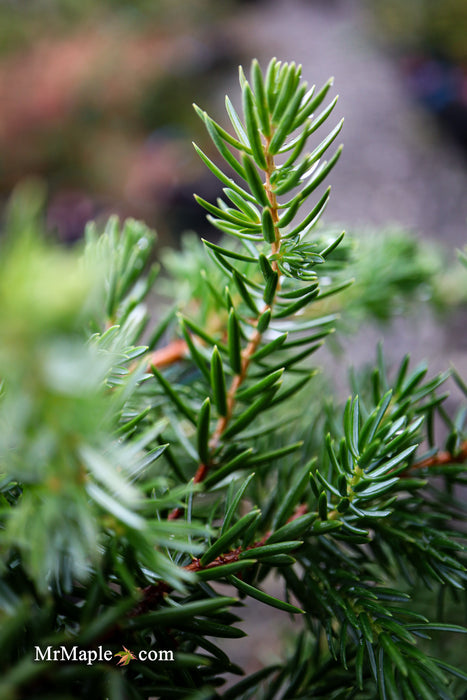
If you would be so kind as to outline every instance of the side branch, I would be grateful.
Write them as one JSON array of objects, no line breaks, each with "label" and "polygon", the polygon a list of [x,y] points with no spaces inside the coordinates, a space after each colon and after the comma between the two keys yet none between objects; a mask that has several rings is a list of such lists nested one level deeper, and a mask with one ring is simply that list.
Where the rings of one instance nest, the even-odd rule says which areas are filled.
[{"label": "side branch", "polygon": [[[264,546],[271,535],[273,531],[269,531],[257,541],[244,548],[240,546],[221,555],[205,566],[201,565],[200,558],[194,558],[191,563],[183,567],[186,571],[197,572],[212,569],[220,566],[238,561],[241,554],[245,551],[249,551],[259,547]],[[143,589],[143,598],[132,611],[130,616],[135,617],[144,614],[158,606],[165,595],[169,593],[172,589],[166,582],[162,581],[158,583],[150,585]],[[296,507],[294,514],[286,521],[289,523],[303,515],[309,510],[306,504],[302,504]]]},{"label": "side branch", "polygon": [[176,339],[153,352],[149,356],[147,365],[149,372],[152,365],[159,369],[160,368],[171,365],[182,360],[187,356],[188,348],[187,343],[182,339]]},{"label": "side branch", "polygon": [[431,457],[416,462],[409,467],[404,474],[417,469],[428,469],[449,464],[461,464],[467,461],[467,440],[462,443],[462,444],[458,453],[454,454],[448,451],[440,451]]},{"label": "side branch", "polygon": [[[280,276],[279,278],[274,299],[263,307],[256,321],[254,330],[245,349],[242,353],[242,360],[240,372],[234,376],[228,391],[226,399],[227,407],[226,413],[218,419],[216,426],[209,442],[209,446],[212,453],[219,447],[223,434],[227,428],[234,412],[237,392],[247,377],[248,370],[252,357],[258,348],[262,338],[262,334],[257,327],[258,320],[266,311],[271,310],[274,305],[275,298],[280,288]],[[269,154],[269,145],[272,138],[268,138],[264,147],[266,164],[264,186],[275,231],[275,239],[271,244],[272,253],[277,254],[280,249],[280,237],[278,207],[277,199],[271,183],[271,176],[276,168],[273,156]],[[211,464],[200,464],[194,476],[194,483],[201,483],[208,474]],[[176,507],[168,516],[170,520],[178,519],[182,514],[182,509]],[[271,265],[273,270],[278,272],[277,260],[272,260]],[[157,360],[167,362],[167,354],[162,354]]]}]

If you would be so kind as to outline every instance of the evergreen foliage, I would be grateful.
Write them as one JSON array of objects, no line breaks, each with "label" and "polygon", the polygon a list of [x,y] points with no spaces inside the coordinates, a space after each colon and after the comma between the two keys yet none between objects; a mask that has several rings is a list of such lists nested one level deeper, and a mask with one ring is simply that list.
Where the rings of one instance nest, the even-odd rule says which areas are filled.
[{"label": "evergreen foliage", "polygon": [[[454,382],[465,398],[467,387],[454,370],[431,378],[425,364],[412,369],[406,356],[396,372],[388,371],[380,350],[374,371],[353,378],[352,397],[341,407],[308,361],[335,330],[339,310],[359,306],[359,314],[385,319],[393,315],[392,291],[409,300],[433,284],[434,261],[398,234],[386,243],[394,258],[390,273],[375,277],[367,260],[361,280],[353,249],[339,231],[333,236],[318,224],[331,192],[315,193],[337,162],[342,147],[332,150],[343,125],[340,121],[308,152],[307,141],[332,115],[337,98],[327,102],[332,80],[316,91],[301,80],[301,67],[272,60],[264,74],[254,60],[249,82],[241,70],[242,118],[227,97],[230,132],[196,107],[215,148],[227,164],[226,173],[196,145],[197,153],[225,187],[216,204],[196,198],[223,237],[202,247],[190,239],[185,252],[164,256],[176,282],[161,281],[160,289],[169,289],[174,304],[155,326],[148,309],[159,269],[149,265],[154,236],[141,222],[110,219],[102,234],[89,224],[84,251],[58,250],[44,238],[31,192],[13,201],[0,256],[0,376],[4,382],[0,402],[1,528],[0,631],[0,698],[75,698],[308,699],[453,700],[465,692],[466,675],[426,641],[444,632],[461,637],[465,628],[446,620],[433,601],[460,601],[466,578],[462,541],[464,509],[458,495],[465,480],[467,403],[452,418],[445,408],[447,382]],[[297,630],[281,660],[222,689],[226,674],[243,674],[222,649],[222,639],[243,638],[239,623],[245,597],[292,615]],[[92,665],[35,661],[35,649],[49,647],[109,648],[117,658]],[[139,650],[174,651],[175,662],[141,663]],[[284,582],[281,598],[268,594],[266,578],[272,571]]]}]

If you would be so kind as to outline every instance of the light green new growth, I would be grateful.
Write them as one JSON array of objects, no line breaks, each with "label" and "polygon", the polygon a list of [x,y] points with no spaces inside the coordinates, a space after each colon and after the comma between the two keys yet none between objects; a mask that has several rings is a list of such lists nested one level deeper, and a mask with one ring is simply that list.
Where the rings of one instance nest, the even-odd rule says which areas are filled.
[{"label": "light green new growth", "polygon": [[[209,212],[208,218],[216,228],[239,239],[243,249],[235,250],[205,241],[209,254],[226,276],[225,302],[229,315],[226,344],[229,382],[228,389],[218,349],[214,351],[211,362],[211,389],[219,417],[209,440],[210,450],[203,452],[206,458],[195,475],[195,482],[202,481],[222,460],[222,443],[248,427],[260,412],[276,405],[283,397],[278,391],[284,378],[249,386],[248,405],[254,393],[255,401],[242,411],[240,391],[248,390],[252,370],[256,378],[271,374],[271,366],[261,361],[281,346],[282,351],[291,349],[285,333],[269,343],[272,332],[280,333],[282,320],[293,317],[320,294],[317,269],[341,242],[342,236],[323,247],[317,242],[308,242],[308,236],[324,210],[329,198],[329,187],[309,213],[298,221],[301,206],[319,185],[337,161],[342,149],[338,149],[328,162],[319,160],[340,133],[342,120],[311,153],[304,153],[308,138],[328,117],[336,103],[336,98],[317,117],[314,112],[324,102],[332,80],[317,92],[301,80],[301,67],[272,60],[264,77],[257,61],[252,61],[251,86],[240,68],[244,123],[227,97],[226,106],[236,137],[228,133],[205,112],[195,107],[220,155],[243,181],[241,186],[224,173],[195,145],[197,152],[214,174],[227,186],[223,190],[225,197],[214,205],[196,196],[197,201]],[[288,358],[284,369],[306,358],[319,347],[312,336],[303,343],[308,346]],[[329,331],[329,319],[323,319],[323,326]],[[304,383],[296,384],[297,392]]]}]

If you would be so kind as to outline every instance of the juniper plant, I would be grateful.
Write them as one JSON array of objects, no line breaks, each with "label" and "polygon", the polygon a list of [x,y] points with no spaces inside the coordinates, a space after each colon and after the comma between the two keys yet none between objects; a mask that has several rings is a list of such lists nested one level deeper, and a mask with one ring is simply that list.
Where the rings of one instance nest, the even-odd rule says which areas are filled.
[{"label": "juniper plant", "polygon": [[[455,371],[427,379],[426,365],[410,370],[407,356],[395,373],[388,372],[380,352],[374,371],[353,379],[353,394],[344,406],[330,400],[329,385],[316,379],[308,361],[335,328],[338,307],[345,308],[353,265],[342,233],[333,237],[318,224],[331,190],[314,195],[340,157],[341,147],[322,161],[342,129],[341,120],[309,152],[308,141],[333,113],[337,97],[326,103],[332,80],[316,91],[301,80],[301,67],[272,59],[265,74],[254,60],[249,82],[241,70],[242,118],[227,97],[226,108],[233,129],[229,132],[196,106],[215,148],[227,164],[227,173],[196,145],[199,156],[223,184],[223,196],[215,204],[196,197],[224,238],[167,259],[184,286],[171,283],[171,295],[184,291],[185,303],[176,302],[156,324],[146,309],[159,269],[149,265],[153,234],[140,222],[111,219],[102,234],[89,224],[84,252],[58,250],[37,235],[38,217],[25,215],[25,200],[13,201],[0,261],[0,375],[5,382],[0,404],[1,514],[1,698],[59,698],[259,698],[454,699],[465,690],[465,674],[445,656],[435,657],[427,640],[441,633],[462,634],[465,628],[445,621],[433,600],[459,601],[465,580],[461,539],[463,510],[458,498],[467,456],[465,405],[453,419],[445,408],[445,383],[454,380],[465,396],[467,388]],[[222,688],[226,675],[243,673],[223,650],[223,640],[245,637],[238,624],[246,597],[293,618],[296,631],[279,661]],[[404,246],[397,246],[394,279],[411,294],[432,275],[428,265],[408,266]],[[388,316],[392,286],[386,287],[382,278],[374,314]],[[266,591],[271,572],[283,582],[283,596],[275,597]],[[92,655],[93,663],[66,662],[74,647]],[[165,654],[159,663],[144,662],[139,652],[160,652]],[[372,311],[369,287],[362,286],[362,308]],[[44,654],[65,648],[63,664]],[[438,445],[439,423],[444,424],[444,445]],[[312,194],[315,200],[303,215],[302,208]]]}]

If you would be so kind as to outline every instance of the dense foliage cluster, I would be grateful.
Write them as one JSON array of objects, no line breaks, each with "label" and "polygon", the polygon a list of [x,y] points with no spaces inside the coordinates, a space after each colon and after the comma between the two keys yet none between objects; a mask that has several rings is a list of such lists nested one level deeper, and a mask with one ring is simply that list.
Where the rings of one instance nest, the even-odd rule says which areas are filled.
[{"label": "dense foliage cluster", "polygon": [[[329,200],[330,188],[318,194],[310,209],[302,208],[337,162],[342,148],[321,160],[341,131],[341,121],[309,152],[306,144],[333,112],[337,97],[324,106],[332,82],[315,91],[302,81],[300,66],[272,60],[264,75],[255,60],[249,82],[241,70],[243,119],[226,99],[232,134],[196,107],[229,172],[225,172],[196,145],[199,156],[223,184],[224,197],[213,203],[197,198],[223,239],[201,245],[189,238],[185,252],[165,256],[175,282],[161,279],[158,298],[151,295],[159,270],[150,264],[153,234],[140,222],[111,219],[102,233],[90,224],[83,254],[57,249],[38,234],[39,220],[21,198],[13,202],[0,258],[0,378],[4,381],[0,404],[1,516],[0,642],[1,698],[184,698],[327,699],[453,700],[465,691],[465,674],[426,642],[440,633],[463,634],[464,628],[447,621],[432,601],[459,601],[465,582],[459,489],[465,482],[466,441],[465,406],[453,417],[445,408],[445,383],[454,381],[465,396],[467,388],[455,371],[430,378],[424,365],[411,370],[406,356],[395,373],[387,370],[381,351],[374,370],[354,379],[353,393],[344,406],[332,400],[330,388],[308,361],[335,329],[339,310],[354,310],[354,317],[390,318],[395,302],[401,305],[432,286],[436,264],[400,233],[383,239],[382,250],[393,254],[392,266],[374,251],[359,268],[357,248],[317,224]],[[241,638],[242,599],[249,597],[293,616],[296,632],[281,660],[222,689],[226,674],[243,674],[222,649],[223,638]],[[49,647],[108,648],[122,659],[88,665],[35,660],[35,649]],[[135,657],[140,649],[172,650],[176,662],[143,663]],[[155,322],[147,308],[160,305],[165,292],[174,302]],[[284,582],[281,598],[266,592],[272,571]]]}]

